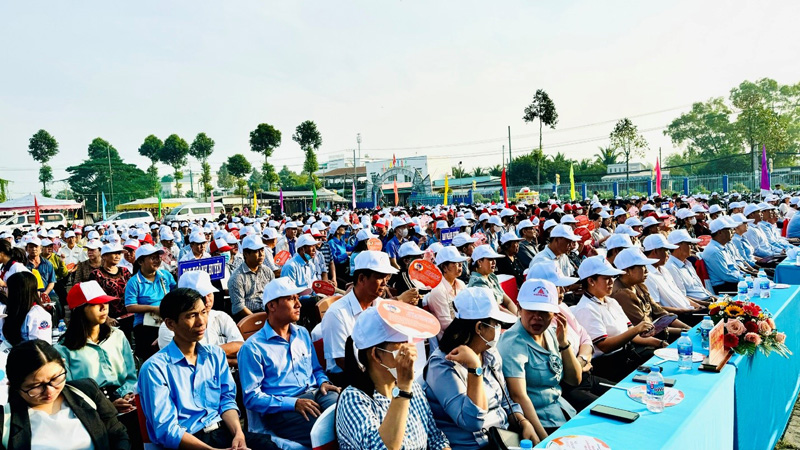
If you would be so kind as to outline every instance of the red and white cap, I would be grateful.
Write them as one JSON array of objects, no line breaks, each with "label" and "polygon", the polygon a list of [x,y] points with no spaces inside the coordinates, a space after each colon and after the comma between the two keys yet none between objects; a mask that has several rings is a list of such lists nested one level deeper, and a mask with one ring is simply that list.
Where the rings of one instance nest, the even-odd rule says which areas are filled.
[{"label": "red and white cap", "polygon": [[217,252],[221,252],[230,251],[232,247],[230,247],[225,239],[219,238],[211,242],[210,249],[211,253]]},{"label": "red and white cap", "polygon": [[75,284],[70,290],[67,296],[68,307],[72,310],[78,307],[87,304],[103,304],[115,300],[115,297],[107,295],[96,280],[92,280]]}]

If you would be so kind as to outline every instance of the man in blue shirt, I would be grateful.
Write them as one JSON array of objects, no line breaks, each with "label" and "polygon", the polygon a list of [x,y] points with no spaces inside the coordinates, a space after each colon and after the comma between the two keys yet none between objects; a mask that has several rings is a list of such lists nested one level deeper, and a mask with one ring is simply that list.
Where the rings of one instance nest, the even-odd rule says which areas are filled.
[{"label": "man in blue shirt", "polygon": [[340,389],[329,382],[317,358],[309,333],[306,329],[295,324],[299,320],[301,305],[297,294],[303,290],[287,278],[282,277],[268,284],[263,295],[264,309],[267,313],[267,324],[258,332],[247,340],[238,354],[238,359],[244,404],[247,410],[251,429],[258,431],[270,429],[278,436],[298,443],[306,447],[311,447],[310,432],[318,416],[326,409],[336,403]]},{"label": "man in blue shirt", "polygon": [[399,264],[397,261],[399,248],[407,239],[409,234],[408,225],[405,220],[399,217],[392,218],[392,227],[394,235],[385,245],[385,249],[390,259],[390,262],[392,266],[399,270],[400,268]]},{"label": "man in blue shirt", "polygon": [[147,432],[152,442],[167,448],[228,448],[237,450],[264,448],[277,448],[267,435],[244,432],[239,421],[239,414],[236,404],[236,387],[227,362],[225,352],[217,346],[206,346],[199,343],[205,333],[208,320],[208,312],[202,297],[193,289],[179,288],[166,295],[160,305],[160,314],[166,325],[174,334],[173,341],[145,362],[140,371],[138,385],[143,412],[147,420]]},{"label": "man in blue shirt", "polygon": [[309,234],[304,234],[297,239],[296,246],[297,251],[293,257],[283,266],[281,273],[282,277],[286,277],[292,280],[294,284],[303,289],[310,289],[314,278],[315,269],[314,260],[316,256],[318,242]]},{"label": "man in blue shirt", "polygon": [[28,258],[26,266],[29,270],[37,270],[41,277],[43,284],[42,292],[49,295],[53,301],[58,301],[58,298],[53,290],[54,289],[56,280],[55,271],[51,263],[45,259],[41,257],[41,240],[38,238],[32,238],[26,245],[26,250]]},{"label": "man in blue shirt", "polygon": [[712,239],[702,253],[702,258],[705,263],[708,274],[713,288],[716,294],[723,292],[736,292],[740,274],[736,267],[735,259],[726,246],[731,240],[731,230],[737,226],[733,223],[728,221],[726,217],[722,217],[712,221],[709,225],[711,233]]}]

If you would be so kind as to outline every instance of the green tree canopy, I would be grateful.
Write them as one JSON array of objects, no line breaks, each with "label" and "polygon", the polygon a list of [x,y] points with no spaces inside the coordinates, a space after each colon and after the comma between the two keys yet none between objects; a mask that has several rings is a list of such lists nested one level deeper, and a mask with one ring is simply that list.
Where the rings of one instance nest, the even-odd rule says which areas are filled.
[{"label": "green tree canopy", "polygon": [[644,137],[639,133],[638,128],[629,118],[619,120],[610,134],[610,143],[612,147],[618,150],[625,159],[626,163],[626,188],[629,192],[629,164],[632,156],[644,156],[644,151],[648,148],[648,144]]},{"label": "green tree canopy", "polygon": [[279,177],[275,172],[274,166],[268,163],[268,159],[277,147],[281,145],[282,136],[280,131],[276,129],[271,125],[263,123],[257,126],[257,128],[250,133],[250,142],[251,150],[257,153],[264,155],[265,159],[262,168],[262,180],[266,188],[271,188],[271,185],[279,181]]},{"label": "green tree canopy", "polygon": [[242,178],[246,175],[250,173],[252,169],[251,165],[244,155],[240,154],[235,154],[228,158],[227,163],[227,168],[229,173],[236,178]]},{"label": "green tree canopy", "polygon": [[180,182],[184,175],[180,169],[187,164],[187,159],[189,152],[189,146],[187,142],[176,134],[171,134],[166,140],[159,153],[159,157],[160,161],[172,167],[174,171],[176,190],[176,195],[180,196],[182,184]]},{"label": "green tree canopy", "polygon": [[215,141],[202,132],[196,136],[189,149],[189,154],[200,161],[202,169],[201,181],[203,188],[204,197],[207,199],[213,188],[211,184],[211,173],[210,166],[207,161],[209,156],[213,153]]},{"label": "green tree canopy", "polygon": [[50,195],[47,184],[53,180],[52,170],[48,164],[49,160],[59,152],[58,143],[54,137],[45,130],[41,129],[29,139],[29,153],[33,159],[41,164],[39,175],[39,180],[42,184],[42,193],[45,197]]},{"label": "green tree canopy", "polygon": [[220,168],[217,173],[217,184],[219,188],[224,189],[230,189],[234,187],[235,183],[235,179],[228,170],[227,161],[220,166]]},{"label": "green tree canopy", "polygon": [[303,171],[308,173],[309,177],[314,179],[313,173],[318,170],[318,164],[315,152],[322,145],[322,139],[316,125],[313,121],[307,120],[297,126],[292,138],[301,148],[305,153],[305,159],[303,167]]},{"label": "green tree canopy", "polygon": [[151,164],[147,171],[147,172],[151,179],[151,184],[154,197],[160,190],[160,185],[158,181],[158,172],[157,163],[159,162],[161,150],[164,144],[159,138],[152,134],[147,136],[142,144],[138,149],[138,153],[151,161]]},{"label": "green tree canopy", "polygon": [[[543,152],[542,141],[542,133],[543,125],[548,126],[554,130],[558,120],[558,115],[554,103],[547,93],[542,89],[538,89],[535,94],[531,103],[525,108],[524,113],[523,120],[527,123],[539,120],[539,153]],[[541,157],[536,157],[537,163],[537,184],[539,184],[540,167],[543,161]]]}]

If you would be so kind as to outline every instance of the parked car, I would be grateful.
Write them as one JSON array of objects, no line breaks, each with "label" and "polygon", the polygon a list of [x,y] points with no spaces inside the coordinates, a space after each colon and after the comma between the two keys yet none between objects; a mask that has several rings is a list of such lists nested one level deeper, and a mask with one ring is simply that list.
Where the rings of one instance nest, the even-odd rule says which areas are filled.
[{"label": "parked car", "polygon": [[189,203],[181,205],[172,209],[163,219],[167,222],[177,220],[193,220],[197,219],[216,220],[218,216],[226,211],[224,206],[222,203],[214,202],[214,214],[211,213],[211,203]]},{"label": "parked car", "polygon": [[[0,232],[6,231],[10,232],[16,229],[26,231],[32,228],[36,225],[35,220],[35,214],[29,213],[23,214],[15,214],[0,218]],[[65,216],[61,213],[54,212],[50,213],[40,213],[40,219],[45,227],[49,229],[59,226],[66,226],[67,222]]]},{"label": "parked car", "polygon": [[117,226],[122,225],[129,227],[134,226],[139,223],[144,223],[148,224],[155,221],[154,217],[150,212],[142,210],[137,211],[125,211],[117,213],[107,218],[106,220],[99,222],[99,224],[106,225],[113,224]]}]

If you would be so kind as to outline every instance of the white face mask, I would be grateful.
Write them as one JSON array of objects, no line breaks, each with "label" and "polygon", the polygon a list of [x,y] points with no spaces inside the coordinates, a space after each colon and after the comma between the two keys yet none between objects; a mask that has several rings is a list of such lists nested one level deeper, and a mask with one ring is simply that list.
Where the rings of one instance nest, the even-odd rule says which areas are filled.
[{"label": "white face mask", "polygon": [[696,225],[697,221],[697,219],[693,217],[689,220],[689,224],[694,225]]},{"label": "white face mask", "polygon": [[401,229],[399,233],[402,238],[406,238],[408,235],[408,229],[404,229],[406,228],[402,229]]},{"label": "white face mask", "polygon": [[[396,382],[398,377],[398,376],[396,367],[392,368],[391,368],[387,366],[382,363],[378,363],[382,366],[387,369],[388,372],[392,375],[395,380]],[[392,354],[393,358],[396,360],[397,357],[399,353],[399,349],[393,351],[389,351],[381,348],[376,348],[379,350],[388,353]]]},{"label": "white face mask", "polygon": [[493,229],[495,233],[498,233],[504,229],[500,226],[494,225]]},{"label": "white face mask", "polygon": [[487,347],[491,348],[495,347],[499,339],[501,327],[499,324],[493,327],[485,323],[481,322],[481,324],[487,327],[495,329],[494,330],[493,340],[489,340],[485,339],[482,335],[478,334],[479,337],[486,343]]}]

